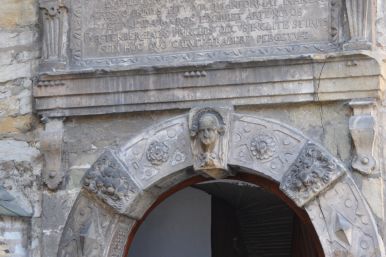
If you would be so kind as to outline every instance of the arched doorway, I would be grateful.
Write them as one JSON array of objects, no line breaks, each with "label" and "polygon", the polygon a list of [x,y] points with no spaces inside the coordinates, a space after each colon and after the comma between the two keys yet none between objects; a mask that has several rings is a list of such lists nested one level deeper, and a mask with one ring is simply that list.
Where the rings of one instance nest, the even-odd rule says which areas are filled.
[{"label": "arched doorway", "polygon": [[[156,202],[157,206],[140,221],[139,230],[131,235],[133,241],[128,242],[127,249],[125,256],[132,257],[172,256],[231,257],[245,256],[308,257],[324,257],[323,251],[315,231],[306,213],[294,206],[296,213],[285,203],[291,201],[284,196],[278,197],[275,192],[267,191],[278,187],[256,176],[244,174],[232,178],[221,180],[210,180],[193,184],[174,193],[180,186],[173,189],[173,193],[163,202]],[[153,242],[152,247],[148,247],[149,241]]]},{"label": "arched doorway", "polygon": [[204,180],[208,177],[214,179],[237,178],[243,181],[258,179],[257,185],[265,187],[278,196],[289,201],[287,203],[300,217],[304,216],[313,227],[321,246],[321,250],[326,257],[346,256],[359,257],[384,257],[384,247],[371,212],[345,166],[322,147],[305,136],[300,132],[276,121],[234,113],[230,108],[198,108],[185,115],[169,120],[150,128],[117,149],[106,150],[84,176],[83,182],[84,186],[70,214],[63,232],[58,257],[80,256],[97,257],[122,257],[146,213],[175,190]]}]

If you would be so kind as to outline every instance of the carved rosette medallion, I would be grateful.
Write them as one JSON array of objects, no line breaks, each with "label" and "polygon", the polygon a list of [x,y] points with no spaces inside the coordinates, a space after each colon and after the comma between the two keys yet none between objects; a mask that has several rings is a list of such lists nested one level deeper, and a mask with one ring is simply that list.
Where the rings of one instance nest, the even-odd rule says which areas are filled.
[{"label": "carved rosette medallion", "polygon": [[162,164],[168,161],[169,157],[169,150],[168,146],[164,143],[156,141],[153,141],[149,146],[146,152],[146,157],[148,161],[152,164],[157,166]]},{"label": "carved rosette medallion", "polygon": [[249,147],[251,154],[258,160],[263,161],[271,159],[275,154],[277,149],[277,145],[276,141],[274,137],[264,133],[260,133],[251,140]]},{"label": "carved rosette medallion", "polygon": [[304,205],[313,199],[321,192],[324,190],[345,173],[345,168],[331,156],[318,146],[309,142],[303,149],[297,159],[284,176],[280,185],[280,189],[296,203],[300,207]]},{"label": "carved rosette medallion", "polygon": [[229,129],[228,125],[231,108],[214,108],[208,107],[206,108],[196,108],[191,110],[189,118],[189,127],[191,138],[191,142],[193,157],[193,166],[196,171],[201,171],[214,178],[221,178],[227,176],[227,154]]},{"label": "carved rosette medallion", "polygon": [[98,159],[86,173],[83,180],[83,186],[89,191],[95,194],[104,201],[119,212],[124,212],[126,207],[130,204],[134,193],[138,192],[138,188],[127,173],[125,169],[114,156],[112,152],[107,151]]}]

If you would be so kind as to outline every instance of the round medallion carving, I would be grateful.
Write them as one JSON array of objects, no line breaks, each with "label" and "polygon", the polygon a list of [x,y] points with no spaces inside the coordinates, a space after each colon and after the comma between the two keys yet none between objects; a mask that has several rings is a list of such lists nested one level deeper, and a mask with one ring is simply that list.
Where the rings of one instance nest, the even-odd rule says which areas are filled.
[{"label": "round medallion carving", "polygon": [[167,145],[161,142],[155,141],[153,141],[149,146],[146,153],[147,160],[152,164],[157,166],[167,162],[167,161],[169,157],[169,149]]},{"label": "round medallion carving", "polygon": [[252,155],[257,159],[262,161],[270,159],[273,157],[277,149],[277,145],[274,137],[264,133],[261,133],[256,136],[251,140],[249,149],[250,149]]}]

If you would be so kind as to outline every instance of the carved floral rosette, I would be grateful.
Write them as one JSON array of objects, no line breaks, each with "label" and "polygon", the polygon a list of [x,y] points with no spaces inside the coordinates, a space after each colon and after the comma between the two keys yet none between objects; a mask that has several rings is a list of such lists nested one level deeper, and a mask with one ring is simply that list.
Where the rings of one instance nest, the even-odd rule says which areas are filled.
[{"label": "carved floral rosette", "polygon": [[168,161],[169,157],[169,150],[168,146],[164,143],[162,142],[154,141],[152,142],[151,142],[146,152],[146,157],[148,161],[152,164],[156,166],[162,165],[164,163]]},{"label": "carved floral rosette", "polygon": [[139,191],[139,190],[128,174],[124,167],[117,159],[111,151],[106,151],[92,166],[86,173],[83,180],[83,187],[95,194],[105,202],[119,212],[123,213],[128,205],[130,204],[134,194]]},{"label": "carved floral rosette", "polygon": [[268,160],[272,158],[275,154],[277,150],[277,143],[274,137],[271,135],[262,132],[253,137],[250,143],[249,148],[251,153],[257,160],[262,161]]},{"label": "carved floral rosette", "polygon": [[284,176],[280,185],[280,189],[296,203],[300,207],[305,205],[340,177],[345,174],[345,168],[330,155],[318,146],[309,142],[304,148],[296,160]]}]

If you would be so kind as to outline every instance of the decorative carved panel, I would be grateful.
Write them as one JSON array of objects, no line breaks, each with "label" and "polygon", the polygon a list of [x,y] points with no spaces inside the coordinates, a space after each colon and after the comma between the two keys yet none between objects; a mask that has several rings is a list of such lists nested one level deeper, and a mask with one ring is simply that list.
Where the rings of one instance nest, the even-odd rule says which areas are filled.
[{"label": "decorative carved panel", "polygon": [[323,149],[317,145],[312,143],[307,143],[298,157],[284,176],[280,185],[280,189],[285,193],[300,207],[306,204],[314,198],[321,192],[326,189],[340,177],[346,173],[345,167]]},{"label": "decorative carved panel", "polygon": [[129,175],[129,170],[120,162],[112,151],[108,150],[98,159],[86,173],[83,179],[83,185],[85,189],[95,194],[105,202],[117,211],[121,213],[125,212],[127,208],[133,200],[135,195],[139,190],[137,186]]},{"label": "decorative carved panel", "polygon": [[366,202],[360,194],[358,189],[350,177],[346,177],[339,182],[324,194],[320,195],[317,202],[327,224],[327,231],[330,236],[330,240],[331,250],[335,256],[372,256],[377,257],[384,256],[384,250],[379,247],[380,238],[377,232],[375,221],[371,215],[371,212]]},{"label": "decorative carved panel", "polygon": [[305,143],[305,139],[297,132],[289,129],[276,122],[245,115],[234,115],[233,126],[233,130],[231,136],[229,159],[230,164],[236,164],[244,166],[270,177],[274,179],[280,180],[283,174],[283,171],[287,170],[294,161]]},{"label": "decorative carved panel", "polygon": [[131,175],[138,185],[143,189],[148,187],[165,175],[170,175],[179,170],[188,167],[191,163],[192,158],[188,130],[187,118],[183,117],[170,120],[146,133],[131,140],[120,149],[119,154],[129,168]]},{"label": "decorative carved panel", "polygon": [[112,212],[106,209],[93,199],[80,195],[74,206],[63,232],[59,248],[58,257],[101,257],[106,256],[107,249],[109,245],[113,230],[116,225],[118,220],[118,216],[113,214]]}]

